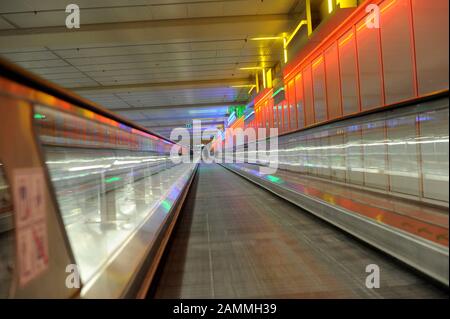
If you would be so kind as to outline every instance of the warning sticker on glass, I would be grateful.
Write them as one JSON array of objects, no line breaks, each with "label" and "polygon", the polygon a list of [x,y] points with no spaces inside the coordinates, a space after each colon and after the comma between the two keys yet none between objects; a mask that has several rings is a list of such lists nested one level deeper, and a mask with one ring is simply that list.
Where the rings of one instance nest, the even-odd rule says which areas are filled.
[{"label": "warning sticker on glass", "polygon": [[20,169],[14,172],[13,194],[14,198],[17,250],[17,254],[19,278],[19,284],[23,286],[36,277],[48,268],[48,239],[46,219],[46,206],[44,192],[44,176],[42,170],[38,168]]}]

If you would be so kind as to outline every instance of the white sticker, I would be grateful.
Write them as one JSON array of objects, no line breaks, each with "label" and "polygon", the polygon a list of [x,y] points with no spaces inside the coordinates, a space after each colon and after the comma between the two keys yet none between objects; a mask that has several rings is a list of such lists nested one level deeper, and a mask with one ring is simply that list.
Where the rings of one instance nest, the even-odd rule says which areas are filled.
[{"label": "white sticker", "polygon": [[19,169],[14,172],[14,184],[13,188],[16,228],[18,269],[19,277],[19,284],[23,286],[47,269],[49,260],[48,253],[48,240],[46,214],[46,208],[44,188],[44,176],[41,168],[32,168],[30,169]]}]

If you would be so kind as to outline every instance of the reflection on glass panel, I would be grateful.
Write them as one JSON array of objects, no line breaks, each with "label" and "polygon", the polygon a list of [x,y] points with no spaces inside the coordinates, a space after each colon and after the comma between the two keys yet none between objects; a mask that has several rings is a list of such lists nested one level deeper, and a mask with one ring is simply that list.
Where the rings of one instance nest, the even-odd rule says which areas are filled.
[{"label": "reflection on glass panel", "polygon": [[347,173],[349,182],[354,184],[361,185],[364,183],[364,157],[362,141],[361,125],[350,125],[346,127],[346,133],[347,141],[345,149],[346,151],[346,159]]},{"label": "reflection on glass panel", "polygon": [[302,135],[298,137],[299,142],[298,146],[296,150],[296,151],[299,155],[299,164],[300,166],[299,171],[303,173],[308,173],[308,152],[306,151],[307,143],[307,139],[306,135]]},{"label": "reflection on glass panel", "polygon": [[312,135],[310,138],[309,137],[307,142],[308,150],[308,172],[313,175],[318,175],[318,170],[317,166],[318,160],[317,151],[317,147],[319,144],[316,136]]},{"label": "reflection on glass panel", "polygon": [[419,123],[421,136],[420,147],[422,163],[423,187],[424,197],[440,200],[448,201],[449,197],[449,190],[448,186],[449,180],[449,127],[448,123],[449,117],[449,113],[448,108],[443,110],[427,112],[419,115],[417,119]]},{"label": "reflection on glass panel", "polygon": [[[289,145],[288,160],[281,156],[283,162],[289,164],[285,168],[289,170],[300,171],[311,175],[388,191],[398,194],[405,194],[417,197],[448,202],[449,198],[448,187],[449,159],[448,142],[448,109],[441,105],[449,101],[443,101],[434,106],[437,110],[431,110],[424,113],[413,109],[404,109],[398,110],[399,114],[391,113],[380,113],[367,116],[362,119],[356,118],[300,132],[290,137],[293,144]],[[280,154],[284,155],[283,145],[280,144]],[[428,104],[422,108],[431,108]]]},{"label": "reflection on glass panel", "polygon": [[194,168],[194,164],[182,164],[176,165],[169,159],[171,144],[143,132],[140,133],[122,124],[111,125],[108,121],[95,120],[95,115],[88,119],[83,117],[83,113],[74,108],[70,113],[37,105],[35,111],[35,122],[46,158],[46,162],[55,191],[58,203],[76,261],[80,269],[81,277],[84,282],[92,278],[99,270],[123,245],[127,240],[145,221],[150,220],[158,207],[168,208],[167,213],[172,205],[169,199],[180,193],[179,181],[186,180]]},{"label": "reflection on glass panel", "polygon": [[3,165],[0,161],[0,298],[8,298],[10,287],[12,283],[13,276],[14,249],[13,210],[9,186],[5,178]]},{"label": "reflection on glass panel", "polygon": [[386,124],[388,137],[387,142],[388,147],[389,165],[390,184],[392,190],[401,193],[419,195],[419,175],[417,143],[416,120],[416,115],[387,120]]},{"label": "reflection on glass panel", "polygon": [[371,122],[363,125],[362,135],[364,150],[364,167],[365,185],[376,188],[385,189],[389,188],[386,172],[386,150],[384,121],[371,121]]},{"label": "reflection on glass panel", "polygon": [[330,163],[331,159],[330,154],[330,149],[329,144],[330,140],[328,136],[328,131],[324,131],[320,139],[319,158],[320,160],[319,175],[326,177],[326,178],[330,178],[331,174],[331,167]]},{"label": "reflection on glass panel", "polygon": [[341,181],[345,181],[346,177],[345,154],[345,149],[343,148],[345,141],[345,137],[343,129],[334,129],[329,132],[329,146],[328,150],[329,154],[331,171],[331,178]]},{"label": "reflection on glass panel", "polygon": [[293,155],[294,157],[293,150],[293,144],[292,139],[289,139],[286,144],[285,151],[285,161],[288,166],[288,167],[293,166]]}]

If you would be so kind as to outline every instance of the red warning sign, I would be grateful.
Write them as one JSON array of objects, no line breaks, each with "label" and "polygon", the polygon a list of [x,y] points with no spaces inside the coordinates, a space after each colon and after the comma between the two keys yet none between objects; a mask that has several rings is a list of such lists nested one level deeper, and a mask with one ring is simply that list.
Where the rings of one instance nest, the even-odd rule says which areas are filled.
[{"label": "red warning sign", "polygon": [[17,241],[17,251],[19,278],[19,284],[23,286],[36,277],[48,268],[48,240],[46,214],[46,207],[44,192],[44,176],[42,170],[38,168],[16,170],[14,174],[14,187],[13,187]]}]

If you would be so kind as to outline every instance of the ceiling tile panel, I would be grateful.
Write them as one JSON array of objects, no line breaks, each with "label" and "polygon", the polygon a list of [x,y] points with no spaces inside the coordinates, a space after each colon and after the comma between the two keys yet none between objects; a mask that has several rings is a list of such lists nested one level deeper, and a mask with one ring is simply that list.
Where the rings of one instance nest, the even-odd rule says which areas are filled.
[{"label": "ceiling tile panel", "polygon": [[[280,59],[282,47],[278,41],[249,41],[252,36],[277,35],[283,33],[292,22],[289,17],[258,21],[249,17],[264,14],[288,14],[297,0],[126,0],[80,0],[76,2],[81,8],[81,24],[90,24],[99,31],[71,30],[69,38],[63,33],[66,15],[64,11],[65,3],[58,0],[17,0],[13,1],[0,1],[0,13],[22,28],[30,28],[23,37],[18,36],[14,47],[0,46],[0,55],[62,86],[74,89],[81,95],[112,110],[139,107],[158,107],[154,110],[120,112],[125,116],[137,121],[146,121],[147,125],[167,126],[159,130],[168,133],[172,124],[182,125],[193,118],[209,118],[222,120],[227,111],[227,106],[196,107],[200,105],[245,101],[248,97],[248,89],[230,87],[222,82],[234,79],[251,82],[254,72],[239,70],[245,66],[257,66],[264,62],[271,65]],[[51,26],[58,28],[56,32],[42,35],[42,43],[25,41],[27,32],[33,33],[35,28]],[[11,34],[16,32],[8,22],[0,18],[0,28]],[[122,23],[136,20],[129,29],[111,28],[112,23]],[[214,85],[199,88],[199,81],[210,80]],[[250,16],[238,18],[228,19],[227,16]],[[182,108],[171,108],[171,106],[188,105]],[[139,22],[144,20],[153,21],[149,24]],[[192,19],[183,21],[178,19]],[[155,85],[146,87],[150,83]]]}]

